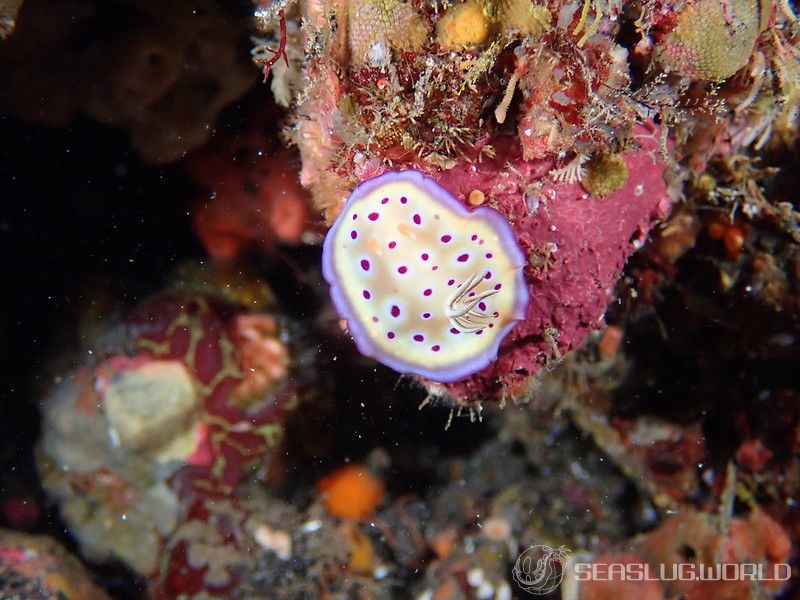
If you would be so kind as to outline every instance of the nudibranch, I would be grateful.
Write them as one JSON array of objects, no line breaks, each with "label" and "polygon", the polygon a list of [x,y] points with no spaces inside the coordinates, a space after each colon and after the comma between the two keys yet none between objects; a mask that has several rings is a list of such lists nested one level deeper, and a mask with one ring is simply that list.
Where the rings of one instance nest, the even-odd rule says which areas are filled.
[{"label": "nudibranch", "polygon": [[486,206],[470,211],[438,183],[415,170],[390,172],[362,182],[353,192],[326,237],[323,249],[323,273],[330,286],[332,301],[346,324],[360,352],[402,373],[413,373],[441,383],[459,380],[487,366],[495,359],[501,341],[524,315],[529,299],[522,268],[526,263],[509,224],[499,212]]}]

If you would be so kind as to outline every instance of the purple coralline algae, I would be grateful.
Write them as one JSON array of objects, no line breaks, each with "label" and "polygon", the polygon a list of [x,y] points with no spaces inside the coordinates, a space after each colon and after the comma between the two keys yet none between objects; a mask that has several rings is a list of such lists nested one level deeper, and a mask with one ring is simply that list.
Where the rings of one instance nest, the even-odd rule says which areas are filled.
[{"label": "purple coralline algae", "polygon": [[402,373],[414,373],[442,383],[458,380],[486,367],[496,358],[500,342],[524,315],[529,298],[522,271],[527,262],[506,219],[497,211],[486,206],[470,211],[438,183],[415,170],[384,173],[361,184],[353,192],[325,240],[323,255],[324,276],[330,285],[332,299],[361,352]]}]

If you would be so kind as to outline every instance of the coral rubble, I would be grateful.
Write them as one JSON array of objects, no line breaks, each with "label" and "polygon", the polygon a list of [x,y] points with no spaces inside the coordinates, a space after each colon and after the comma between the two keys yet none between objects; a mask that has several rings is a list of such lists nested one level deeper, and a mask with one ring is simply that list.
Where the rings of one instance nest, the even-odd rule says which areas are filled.
[{"label": "coral rubble", "polygon": [[300,349],[291,345],[290,324],[264,305],[255,311],[206,289],[180,288],[149,299],[93,341],[92,360],[61,378],[42,401],[44,432],[38,454],[38,464],[45,490],[55,499],[85,555],[95,560],[117,559],[157,587],[169,583],[171,569],[181,562],[198,571],[193,577],[197,589],[220,587],[230,579],[226,569],[213,559],[214,568],[203,574],[208,559],[201,559],[209,537],[229,535],[215,523],[230,502],[235,513],[237,487],[269,464],[271,454],[281,442],[286,416],[314,391],[312,373],[296,378]]},{"label": "coral rubble", "polygon": [[0,530],[0,597],[11,600],[50,600],[54,598],[69,600],[109,600],[109,596],[100,588],[93,583],[86,570],[77,559],[62,546],[48,537],[33,535],[7,530]]}]

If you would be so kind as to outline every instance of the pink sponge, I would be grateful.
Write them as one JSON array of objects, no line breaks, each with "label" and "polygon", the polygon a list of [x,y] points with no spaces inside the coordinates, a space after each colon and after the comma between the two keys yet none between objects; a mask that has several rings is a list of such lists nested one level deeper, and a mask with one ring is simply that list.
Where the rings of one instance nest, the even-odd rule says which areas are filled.
[{"label": "pink sponge", "polygon": [[560,184],[547,177],[553,165],[550,161],[524,161],[514,147],[503,151],[499,144],[496,159],[477,163],[461,163],[451,170],[435,175],[436,180],[457,197],[465,199],[473,189],[483,191],[489,203],[506,217],[529,261],[525,275],[531,298],[524,318],[501,343],[496,361],[479,372],[457,382],[435,387],[435,391],[463,401],[501,397],[507,393],[522,394],[530,387],[530,377],[550,360],[580,345],[588,333],[604,324],[603,317],[622,269],[629,256],[643,244],[651,227],[668,213],[671,203],[663,176],[666,165],[659,152],[657,127],[639,126],[634,134],[641,148],[623,154],[630,176],[622,188],[602,199],[590,196],[579,183]]}]

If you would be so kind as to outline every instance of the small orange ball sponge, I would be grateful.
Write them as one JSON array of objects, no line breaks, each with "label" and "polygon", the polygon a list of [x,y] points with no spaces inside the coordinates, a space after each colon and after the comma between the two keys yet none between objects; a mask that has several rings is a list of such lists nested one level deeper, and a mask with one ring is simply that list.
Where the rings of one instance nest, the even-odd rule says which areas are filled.
[{"label": "small orange ball sponge", "polygon": [[318,489],[322,496],[322,500],[328,512],[337,517],[353,519],[364,519],[370,516],[380,503],[384,492],[383,482],[364,466],[358,465],[347,465],[337,469],[318,482]]}]

